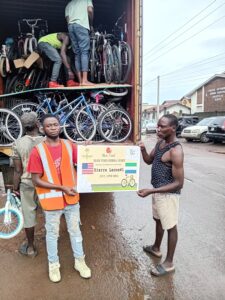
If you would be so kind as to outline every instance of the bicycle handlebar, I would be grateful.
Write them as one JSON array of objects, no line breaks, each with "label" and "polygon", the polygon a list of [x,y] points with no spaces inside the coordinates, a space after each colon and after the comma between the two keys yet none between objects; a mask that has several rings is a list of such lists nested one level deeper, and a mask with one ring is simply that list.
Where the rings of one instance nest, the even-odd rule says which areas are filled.
[{"label": "bicycle handlebar", "polygon": [[[35,27],[39,21],[45,21],[42,19],[22,19],[22,21],[27,23],[28,26],[32,28],[34,26]],[[30,23],[34,22],[33,23],[33,24]]]}]

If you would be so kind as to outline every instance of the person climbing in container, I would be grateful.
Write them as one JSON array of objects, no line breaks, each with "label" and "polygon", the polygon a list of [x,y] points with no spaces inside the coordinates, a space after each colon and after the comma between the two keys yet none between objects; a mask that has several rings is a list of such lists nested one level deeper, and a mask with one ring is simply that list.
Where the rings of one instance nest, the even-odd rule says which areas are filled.
[{"label": "person climbing in container", "polygon": [[64,87],[64,85],[58,83],[58,80],[60,69],[63,62],[67,72],[67,79],[66,86],[69,87],[77,86],[80,84],[74,80],[74,74],[71,69],[66,53],[67,49],[70,44],[69,35],[66,33],[51,33],[53,34],[49,34],[42,37],[38,40],[38,47],[39,51],[43,53],[53,62],[53,66],[50,80],[49,84],[49,88],[62,87]]},{"label": "person climbing in container", "polygon": [[88,74],[89,64],[90,37],[89,32],[93,30],[93,20],[94,12],[92,0],[71,0],[67,5],[65,9],[65,15],[68,26],[68,30],[70,37],[72,45],[73,50],[75,55],[75,66],[77,74],[78,79],[81,85],[93,85],[93,83],[89,82],[87,78]]}]

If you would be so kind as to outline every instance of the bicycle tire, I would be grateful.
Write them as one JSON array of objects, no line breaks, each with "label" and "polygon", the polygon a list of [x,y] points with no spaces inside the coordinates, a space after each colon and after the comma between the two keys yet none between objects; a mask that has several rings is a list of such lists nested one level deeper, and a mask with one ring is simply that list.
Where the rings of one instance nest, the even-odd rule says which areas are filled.
[{"label": "bicycle tire", "polygon": [[30,53],[34,52],[37,48],[37,39],[34,37],[30,37],[29,40],[29,51]]},{"label": "bicycle tire", "polygon": [[18,115],[20,118],[24,113],[33,111],[37,113],[38,120],[40,121],[42,118],[45,113],[46,115],[46,111],[41,107],[40,108],[38,104],[31,102],[22,102],[24,103],[16,104],[16,105],[12,107],[12,111]]},{"label": "bicycle tire", "polygon": [[79,134],[83,140],[92,140],[96,133],[96,123],[93,116],[92,115],[90,110],[87,105],[85,107],[87,111],[85,111],[85,109],[78,110],[80,111],[77,113],[75,122],[77,130]]},{"label": "bicycle tire", "polygon": [[14,237],[22,230],[24,222],[24,219],[22,214],[21,211],[15,208],[9,208],[9,213],[11,214],[12,222],[9,224],[8,225],[4,223],[5,209],[6,208],[2,208],[1,210],[0,208],[0,238],[3,239],[9,239]]},{"label": "bicycle tire", "polygon": [[70,115],[63,124],[63,130],[65,137],[75,143],[83,141],[82,137],[79,134],[76,127],[76,112],[72,113]]},{"label": "bicycle tire", "polygon": [[97,41],[93,40],[92,42],[92,46],[90,58],[90,78],[92,82],[95,82],[96,72],[96,61],[95,59],[96,55],[95,42]]},{"label": "bicycle tire", "polygon": [[12,144],[16,139],[21,137],[23,132],[22,128],[22,124],[19,118],[15,113],[8,109],[2,108],[0,108],[0,146],[11,146]]},{"label": "bicycle tire", "polygon": [[110,109],[104,113],[102,115],[99,121],[99,129],[102,136],[106,141],[111,142],[122,142],[126,140],[130,135],[132,130],[132,123],[131,119],[129,115],[125,110],[117,108],[112,108],[114,109]]},{"label": "bicycle tire", "polygon": [[17,53],[18,51],[18,58],[22,58],[20,57],[24,56],[24,41],[25,40],[22,39],[18,40]]},{"label": "bicycle tire", "polygon": [[36,89],[40,87],[41,87],[41,78],[43,78],[43,73],[44,71],[40,69],[41,70],[37,70],[37,74],[35,79],[34,80],[33,84],[33,88]]},{"label": "bicycle tire", "polygon": [[135,180],[133,179],[131,179],[129,185],[131,186],[129,187],[134,187],[135,185]]},{"label": "bicycle tire", "polygon": [[127,180],[126,179],[122,179],[121,184],[122,187],[126,187],[127,185]]},{"label": "bicycle tire", "polygon": [[15,84],[18,79],[18,75],[14,75],[16,76],[13,76],[7,86],[7,90],[6,93],[14,93],[15,91]]},{"label": "bicycle tire", "polygon": [[0,62],[0,74],[2,77],[6,77],[7,76],[6,63],[6,58],[5,57],[1,57]]},{"label": "bicycle tire", "polygon": [[[99,128],[98,123],[101,116],[107,109],[104,105],[96,103],[91,103],[87,105],[91,111],[92,114],[95,120],[96,124],[96,131],[95,136],[91,140],[98,143],[106,141],[105,140],[102,136],[99,130]],[[84,106],[81,110],[81,111],[87,108],[85,107]]]},{"label": "bicycle tire", "polygon": [[27,37],[24,42],[24,45],[23,52],[26,57],[28,54],[29,39],[31,38]]},{"label": "bicycle tire", "polygon": [[113,59],[111,46],[108,43],[103,49],[103,69],[105,81],[107,83],[111,83],[113,78]]},{"label": "bicycle tire", "polygon": [[119,84],[121,80],[122,70],[121,58],[118,47],[115,45],[112,46],[113,63],[113,82]]},{"label": "bicycle tire", "polygon": [[[117,89],[116,88],[116,92],[115,90],[113,91],[107,90],[109,89],[104,90],[104,91],[103,93],[107,95],[118,97],[122,97],[128,94],[128,90],[127,88],[123,89],[125,88],[121,88]],[[118,89],[120,91],[117,91]]]},{"label": "bicycle tire", "polygon": [[132,65],[132,53],[131,48],[129,44],[125,42],[121,42],[119,49],[121,60],[121,66],[122,64],[121,73],[121,78],[120,82],[121,84],[126,83],[129,77]]}]

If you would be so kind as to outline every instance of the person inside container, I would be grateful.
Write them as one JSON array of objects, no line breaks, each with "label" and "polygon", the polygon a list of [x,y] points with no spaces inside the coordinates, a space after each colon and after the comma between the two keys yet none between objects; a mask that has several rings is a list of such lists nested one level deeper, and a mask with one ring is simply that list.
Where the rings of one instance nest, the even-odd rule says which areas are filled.
[{"label": "person inside container", "polygon": [[67,33],[53,33],[42,37],[38,40],[38,48],[41,53],[43,53],[53,62],[53,66],[50,80],[49,84],[49,88],[65,87],[64,86],[64,85],[58,83],[58,80],[60,69],[63,62],[67,72],[67,79],[66,86],[69,87],[78,86],[79,84],[78,82],[74,81],[74,73],[72,72],[70,64],[69,64],[66,52],[70,43],[69,36]]},{"label": "person inside container", "polygon": [[152,206],[153,218],[156,223],[156,236],[154,244],[142,247],[144,251],[158,258],[163,257],[160,248],[165,229],[168,233],[168,244],[167,255],[165,259],[162,263],[158,264],[151,269],[151,274],[157,276],[162,276],[175,271],[175,267],[173,263],[173,258],[177,242],[177,230],[178,216],[180,193],[183,186],[184,179],[183,158],[183,152],[182,147],[176,136],[176,130],[178,123],[176,116],[169,114],[160,118],[158,122],[157,133],[159,138],[153,150],[149,153],[146,150],[144,143],[140,142],[139,144],[144,162],[149,165],[152,165],[152,174],[151,181],[153,188],[147,188],[138,191],[138,195],[142,198],[152,194]]},{"label": "person inside container", "polygon": [[94,12],[92,0],[71,0],[67,5],[65,9],[65,15],[68,26],[68,30],[70,37],[73,49],[75,56],[75,66],[77,74],[78,79],[81,85],[93,85],[93,83],[89,82],[87,78],[88,74],[89,64],[90,37],[89,31],[93,29],[93,18]]},{"label": "person inside container", "polygon": [[53,282],[58,282],[61,280],[59,256],[58,255],[58,244],[60,221],[61,217],[64,213],[66,221],[71,243],[74,259],[74,269],[79,272],[81,277],[86,278],[91,278],[91,269],[86,265],[82,242],[83,238],[80,228],[80,214],[79,195],[76,190],[77,175],[74,166],[77,162],[77,147],[68,140],[59,139],[60,129],[60,123],[55,115],[45,114],[42,121],[43,131],[46,137],[46,140],[33,149],[30,156],[27,169],[32,175],[32,180],[36,190],[40,203],[45,215],[46,241],[49,271],[49,279]]}]

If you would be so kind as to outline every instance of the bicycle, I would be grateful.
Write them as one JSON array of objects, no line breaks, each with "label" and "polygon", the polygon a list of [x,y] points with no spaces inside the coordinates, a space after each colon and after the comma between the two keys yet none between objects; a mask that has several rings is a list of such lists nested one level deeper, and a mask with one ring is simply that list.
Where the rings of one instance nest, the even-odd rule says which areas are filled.
[{"label": "bicycle", "polygon": [[96,32],[92,34],[90,38],[91,45],[90,50],[91,48],[90,54],[90,58],[89,62],[90,68],[90,79],[93,83],[94,82],[100,83],[101,81],[103,71],[102,70],[103,66],[102,59],[102,48],[103,40],[102,35],[98,32]]},{"label": "bicycle", "polygon": [[121,75],[119,83],[126,83],[129,77],[132,66],[132,53],[130,45],[125,41],[125,35],[127,32],[127,24],[122,25],[120,24],[125,15],[125,11],[117,20],[114,26],[113,32],[117,38],[118,47],[119,55],[119,61],[121,65],[120,64]]},{"label": "bicycle", "polygon": [[23,132],[22,125],[22,124],[19,118],[15,113],[8,109],[6,109],[0,108],[0,146],[11,146],[12,144],[16,139],[21,137]]},{"label": "bicycle", "polygon": [[127,174],[125,179],[124,177],[121,182],[121,186],[124,187],[131,186],[129,187],[134,187],[135,185],[135,178],[134,180],[133,175],[128,176]]},{"label": "bicycle", "polygon": [[21,202],[17,195],[13,193],[8,188],[7,192],[7,196],[6,201],[4,208],[0,208],[0,238],[5,239],[9,239],[14,237],[21,231],[23,227],[24,221],[23,215],[21,209]]},{"label": "bicycle", "polygon": [[37,49],[37,40],[35,36],[35,28],[38,28],[37,24],[41,21],[45,21],[41,19],[23,19],[18,21],[19,32],[21,32],[21,28],[22,22],[25,22],[31,29],[31,33],[27,33],[26,36],[23,47],[24,47],[23,52],[26,57],[29,53],[31,53]]},{"label": "bicycle", "polygon": [[[89,107],[84,95],[81,92],[81,95],[70,102],[68,100],[63,93],[63,99],[58,103],[52,99],[52,98],[42,94],[37,95],[38,100],[40,104],[30,103],[22,103],[17,105],[12,108],[12,111],[16,112],[18,115],[22,115],[25,108],[27,112],[29,109],[35,111],[40,116],[43,114],[50,113],[58,117],[62,128],[64,133],[67,138],[74,142],[78,141],[78,136],[84,140],[91,140],[94,136],[96,132],[96,124],[95,119]],[[81,113],[80,110],[81,108],[84,108]]]}]

